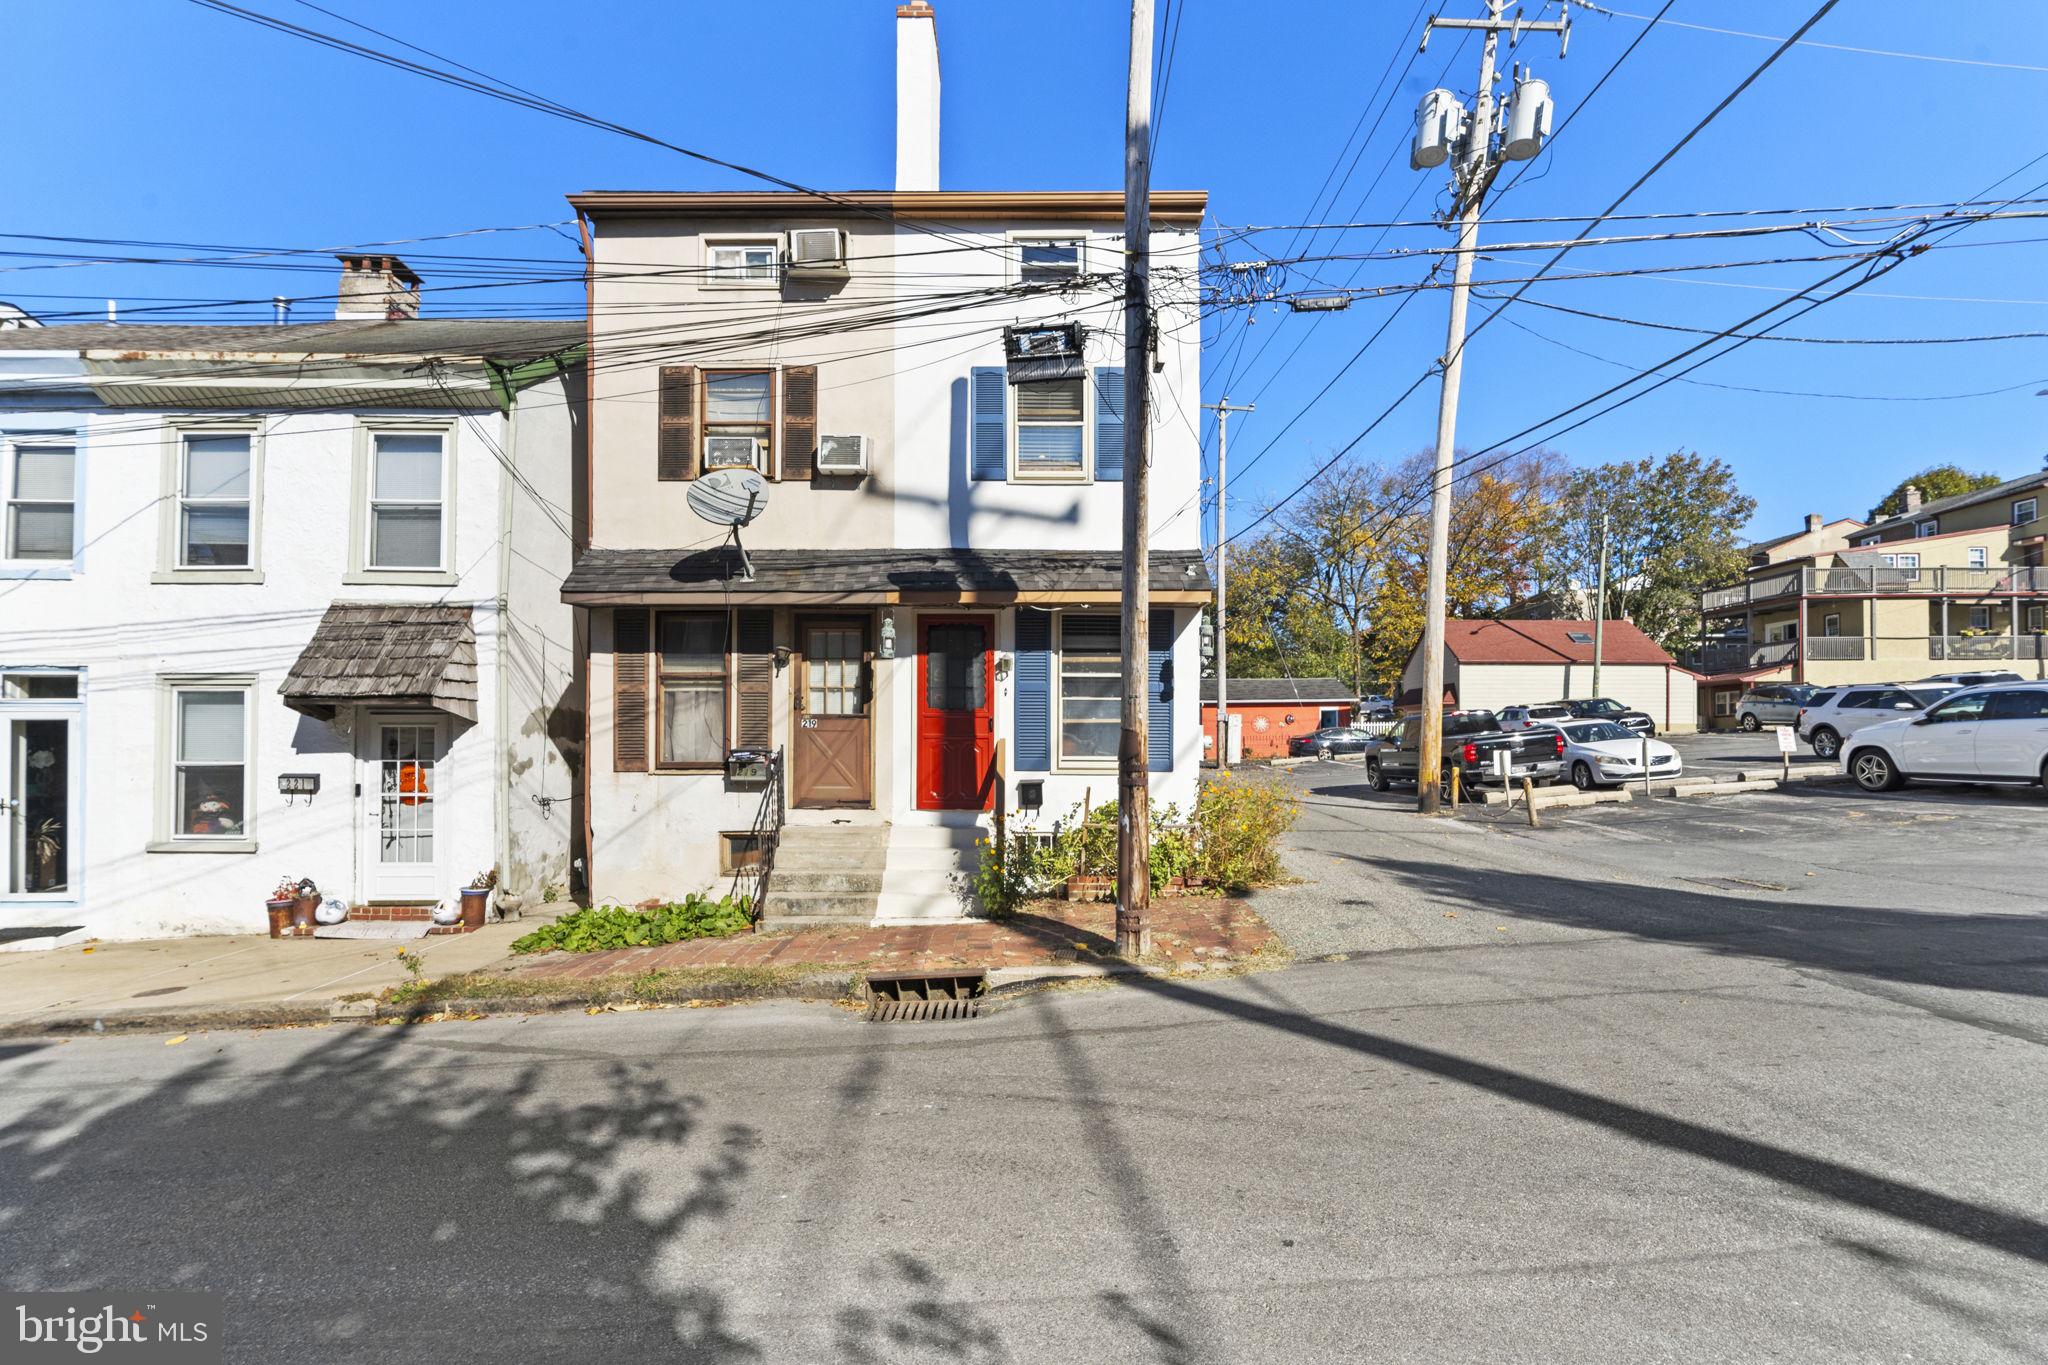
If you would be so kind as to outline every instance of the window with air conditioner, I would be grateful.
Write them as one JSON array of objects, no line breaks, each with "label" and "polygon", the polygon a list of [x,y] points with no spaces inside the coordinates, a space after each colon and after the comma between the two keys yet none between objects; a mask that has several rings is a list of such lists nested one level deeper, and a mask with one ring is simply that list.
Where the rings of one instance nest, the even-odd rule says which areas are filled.
[{"label": "window with air conditioner", "polygon": [[792,275],[844,275],[847,271],[846,235],[839,228],[793,230],[790,234],[789,268]]},{"label": "window with air conditioner", "polygon": [[773,372],[764,370],[748,371],[707,371],[704,375],[704,436],[703,463],[706,470],[725,468],[753,468],[765,474],[770,470],[773,423]]},{"label": "window with air conditioner", "polygon": [[706,243],[707,280],[714,283],[758,284],[776,282],[780,268],[780,245],[778,240],[766,238],[736,241],[711,241]]},{"label": "window with air conditioner", "polygon": [[867,474],[869,466],[869,441],[865,435],[824,435],[819,438],[815,467],[819,473],[840,476],[854,476]]}]

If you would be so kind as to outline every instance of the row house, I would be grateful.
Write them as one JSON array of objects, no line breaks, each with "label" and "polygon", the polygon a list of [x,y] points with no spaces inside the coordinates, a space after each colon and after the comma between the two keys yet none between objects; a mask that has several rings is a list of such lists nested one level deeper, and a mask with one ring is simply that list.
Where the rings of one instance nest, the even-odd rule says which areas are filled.
[{"label": "row house", "polygon": [[[897,188],[839,193],[590,192],[570,197],[588,245],[591,343],[591,543],[562,587],[587,620],[589,866],[599,900],[671,897],[774,867],[764,896],[767,921],[952,918],[973,909],[965,888],[976,845],[999,802],[1015,828],[1048,828],[1079,805],[1115,800],[1123,643],[1119,618],[1125,373],[1121,324],[1122,196],[1114,192],[988,192],[939,189],[937,22],[928,4],[897,11]],[[1162,191],[1151,198],[1159,342],[1153,361],[1150,758],[1154,802],[1190,805],[1200,756],[1198,612],[1211,593],[1199,546],[1199,324],[1193,296],[1205,195]],[[739,496],[737,532],[716,519]]]},{"label": "row house", "polygon": [[1853,521],[1826,524],[1810,515],[1805,534],[1755,545],[1745,580],[1701,593],[1702,644],[1696,659],[1703,724],[1731,725],[1742,690],[1759,682],[1804,682],[1818,685],[1909,680],[1956,671],[2007,667],[2034,677],[2044,670],[2044,632],[2048,632],[2048,573],[2042,552],[2048,540],[2048,469],[1977,491],[1925,503],[1909,485],[1904,512],[1869,524]]},{"label": "row house", "polygon": [[287,873],[376,917],[423,918],[483,870],[499,869],[501,907],[567,890],[580,726],[574,613],[558,599],[582,515],[571,503],[581,457],[583,324],[419,318],[420,279],[394,257],[344,257],[333,320],[260,326],[121,323],[0,328],[0,930],[72,925],[101,938],[258,931],[267,893]]}]

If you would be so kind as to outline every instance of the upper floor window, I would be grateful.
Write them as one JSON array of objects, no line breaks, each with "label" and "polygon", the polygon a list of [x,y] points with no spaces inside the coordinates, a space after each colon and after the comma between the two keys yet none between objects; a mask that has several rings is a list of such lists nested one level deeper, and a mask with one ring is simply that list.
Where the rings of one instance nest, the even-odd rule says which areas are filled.
[{"label": "upper floor window", "polygon": [[177,568],[249,568],[253,538],[253,468],[252,437],[247,433],[187,434],[183,438],[179,464]]},{"label": "upper floor window", "polygon": [[2011,524],[2016,526],[2025,524],[2036,519],[2037,511],[2037,501],[2034,497],[2014,501],[2011,506]]},{"label": "upper floor window", "polygon": [[1968,567],[1975,569],[1983,569],[1988,567],[1988,548],[1981,546],[1968,547]]},{"label": "upper floor window", "polygon": [[1915,529],[1916,538],[1930,537],[1939,534],[1939,519],[1930,519],[1917,522]]},{"label": "upper floor window", "polygon": [[445,440],[440,432],[377,432],[372,433],[366,567],[373,570],[435,570],[444,568]]},{"label": "upper floor window", "polygon": [[707,242],[708,279],[717,282],[773,282],[777,279],[780,261],[780,245],[773,241],[745,241],[717,242]]},{"label": "upper floor window", "polygon": [[752,468],[769,473],[773,441],[773,373],[769,371],[728,371],[706,370],[704,374],[704,468]]},{"label": "upper floor window", "polygon": [[68,443],[19,441],[0,447],[0,493],[5,499],[4,558],[11,560],[69,560],[74,553],[76,448]]},{"label": "upper floor window", "polygon": [[1056,282],[1076,278],[1082,273],[1083,243],[1077,238],[1055,239],[1021,239],[1017,241],[1020,280],[1025,283]]},{"label": "upper floor window", "polygon": [[1036,381],[1015,385],[1017,469],[1019,477],[1079,478],[1085,471],[1085,378]]}]

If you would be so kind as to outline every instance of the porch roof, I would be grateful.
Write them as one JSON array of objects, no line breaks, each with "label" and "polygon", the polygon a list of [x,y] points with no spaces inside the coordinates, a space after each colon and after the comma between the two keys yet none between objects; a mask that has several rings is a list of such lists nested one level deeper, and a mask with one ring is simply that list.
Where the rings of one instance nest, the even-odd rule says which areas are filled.
[{"label": "porch roof", "polygon": [[473,722],[477,717],[477,659],[470,607],[437,604],[332,603],[278,690],[288,707],[325,720],[343,706],[361,703],[429,707]]},{"label": "porch roof", "polygon": [[[1121,556],[1113,551],[933,549],[764,549],[747,551],[756,577],[742,579],[740,554],[730,545],[708,550],[592,548],[580,556],[562,588],[563,601],[581,605],[637,605],[700,601],[724,604],[926,604],[1089,603],[1116,601],[1121,585]],[[1150,554],[1152,597],[1159,605],[1193,605],[1209,601],[1213,589],[1199,550],[1167,550]]]}]

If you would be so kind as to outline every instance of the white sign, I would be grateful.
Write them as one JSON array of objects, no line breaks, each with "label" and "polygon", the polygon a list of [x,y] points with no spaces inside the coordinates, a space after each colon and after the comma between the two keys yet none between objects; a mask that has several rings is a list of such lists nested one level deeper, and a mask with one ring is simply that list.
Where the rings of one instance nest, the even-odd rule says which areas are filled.
[{"label": "white sign", "polygon": [[1497,749],[1491,753],[1491,764],[1494,776],[1504,782],[1509,778],[1512,766],[1512,755],[1510,751],[1505,749]]},{"label": "white sign", "polygon": [[1789,755],[1796,752],[1796,740],[1794,728],[1781,726],[1776,728],[1779,753]]}]

